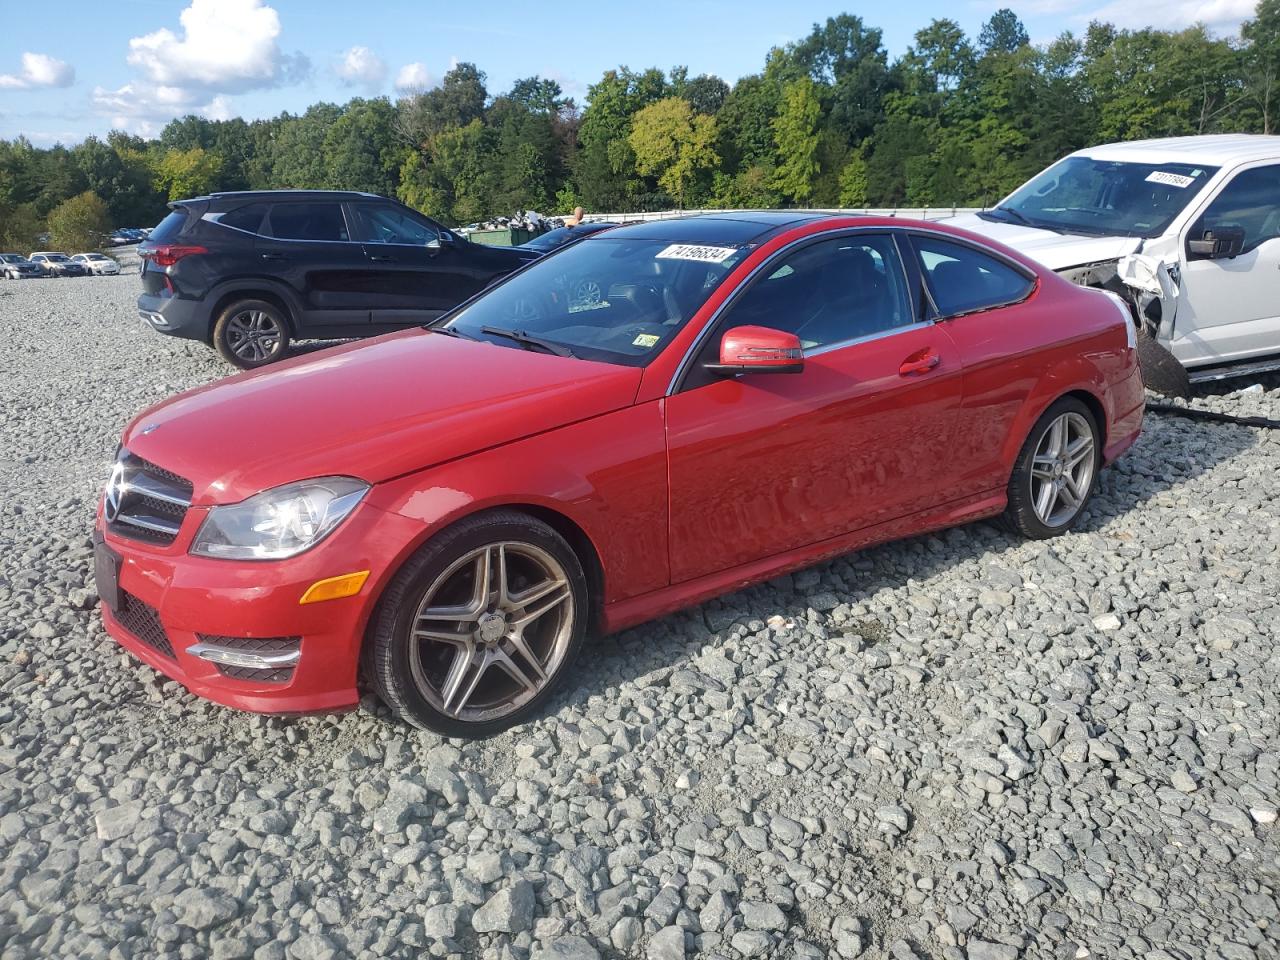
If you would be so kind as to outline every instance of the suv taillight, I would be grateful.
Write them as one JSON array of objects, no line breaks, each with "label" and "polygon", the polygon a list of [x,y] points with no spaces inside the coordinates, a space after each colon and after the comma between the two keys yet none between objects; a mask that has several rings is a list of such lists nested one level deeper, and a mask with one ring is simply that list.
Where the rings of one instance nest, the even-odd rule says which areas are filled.
[{"label": "suv taillight", "polygon": [[162,267],[172,266],[185,257],[195,255],[208,253],[207,248],[197,245],[159,244],[142,253],[141,256],[152,261],[156,265]]}]

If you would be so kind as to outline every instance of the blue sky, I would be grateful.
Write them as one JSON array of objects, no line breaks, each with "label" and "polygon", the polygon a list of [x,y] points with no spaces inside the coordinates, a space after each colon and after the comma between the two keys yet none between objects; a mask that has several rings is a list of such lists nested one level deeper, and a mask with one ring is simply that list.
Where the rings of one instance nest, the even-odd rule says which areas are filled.
[{"label": "blue sky", "polygon": [[549,3],[381,0],[60,0],[55,9],[21,0],[0,0],[0,139],[24,134],[37,144],[68,143],[117,127],[152,136],[172,117],[193,112],[216,118],[270,116],[285,110],[298,112],[315,101],[397,93],[397,86],[432,86],[455,61],[473,61],[488,74],[490,93],[502,91],[516,78],[536,74],[552,77],[582,103],[587,87],[609,68],[687,65],[692,76],[709,71],[730,81],[760,69],[768,48],[805,36],[814,22],[847,11],[882,29],[891,57],[903,53],[916,30],[938,16],[955,18],[973,36],[994,9],[1007,3],[1019,13],[1034,41],[1045,41],[1068,29],[1080,32],[1093,17],[1127,26],[1179,27],[1201,20],[1219,34],[1232,34],[1252,10],[1252,0],[1173,0],[1158,6],[1136,0],[966,0],[905,2],[883,6],[824,0],[604,0]]}]

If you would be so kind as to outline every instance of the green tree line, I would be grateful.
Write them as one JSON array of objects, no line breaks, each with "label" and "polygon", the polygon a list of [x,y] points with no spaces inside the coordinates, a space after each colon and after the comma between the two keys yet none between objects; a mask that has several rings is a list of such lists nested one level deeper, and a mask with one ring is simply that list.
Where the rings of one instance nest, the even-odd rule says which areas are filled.
[{"label": "green tree line", "polygon": [[578,204],[596,211],[707,207],[988,205],[1067,152],[1098,142],[1217,132],[1274,133],[1280,125],[1280,0],[1262,0],[1238,38],[1215,38],[1206,28],[1121,30],[1104,22],[1036,46],[1012,10],[999,9],[973,38],[951,19],[936,19],[918,31],[904,55],[890,59],[879,30],[851,13],[830,17],[799,41],[767,51],[761,70],[732,84],[710,75],[690,77],[686,68],[612,69],[589,87],[583,110],[552,80],[531,76],[494,95],[476,64],[458,64],[436,88],[401,97],[314,104],[303,113],[252,121],[181,117],[150,141],[118,131],[68,147],[37,148],[24,138],[0,142],[0,247],[25,250],[54,223],[143,225],[156,222],[168,200],[219,190],[286,188],[355,189],[393,196],[451,225],[526,208],[562,212]]}]

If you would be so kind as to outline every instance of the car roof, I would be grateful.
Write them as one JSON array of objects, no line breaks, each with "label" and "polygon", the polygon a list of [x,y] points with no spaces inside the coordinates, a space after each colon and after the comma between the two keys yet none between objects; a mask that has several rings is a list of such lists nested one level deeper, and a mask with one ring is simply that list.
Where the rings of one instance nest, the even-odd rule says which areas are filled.
[{"label": "car roof", "polygon": [[620,237],[659,240],[683,243],[712,243],[743,244],[757,242],[796,225],[826,218],[832,214],[795,211],[727,211],[722,213],[694,215],[656,220],[621,226],[609,231],[610,238]]},{"label": "car roof", "polygon": [[1280,159],[1280,135],[1229,134],[1160,138],[1099,145],[1076,151],[1075,155],[1098,159],[1137,162],[1172,162],[1200,164],[1216,166],[1230,166],[1254,160]]}]

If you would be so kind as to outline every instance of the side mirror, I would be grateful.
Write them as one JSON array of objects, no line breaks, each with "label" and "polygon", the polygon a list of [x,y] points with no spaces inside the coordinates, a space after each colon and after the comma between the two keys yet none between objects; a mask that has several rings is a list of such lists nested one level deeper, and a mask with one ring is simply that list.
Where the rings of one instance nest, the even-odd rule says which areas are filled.
[{"label": "side mirror", "polygon": [[441,251],[446,246],[452,245],[454,238],[452,234],[442,229],[438,236],[425,244],[426,249],[435,253]]},{"label": "side mirror", "polygon": [[739,326],[726,331],[721,340],[719,363],[705,365],[708,370],[726,376],[753,373],[785,373],[794,374],[802,372],[804,364],[802,346],[798,337],[794,334],[760,326]]},{"label": "side mirror", "polygon": [[1242,226],[1224,225],[1204,230],[1200,239],[1189,239],[1188,244],[1189,255],[1197,259],[1216,259],[1233,258],[1239,255],[1244,245],[1245,232]]}]

